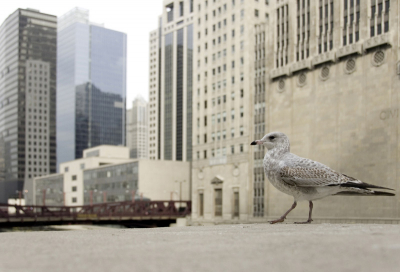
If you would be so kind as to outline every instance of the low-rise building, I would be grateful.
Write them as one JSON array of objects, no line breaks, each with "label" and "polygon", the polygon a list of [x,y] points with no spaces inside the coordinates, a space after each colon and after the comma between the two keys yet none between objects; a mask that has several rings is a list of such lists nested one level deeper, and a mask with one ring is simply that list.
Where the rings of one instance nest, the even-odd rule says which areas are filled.
[{"label": "low-rise building", "polygon": [[154,200],[190,200],[189,190],[190,166],[189,162],[157,161],[129,159],[129,147],[103,145],[85,150],[83,158],[60,164],[60,173],[36,178],[34,180],[34,202],[29,204],[53,206],[77,206],[108,202],[127,201],[140,198]]}]

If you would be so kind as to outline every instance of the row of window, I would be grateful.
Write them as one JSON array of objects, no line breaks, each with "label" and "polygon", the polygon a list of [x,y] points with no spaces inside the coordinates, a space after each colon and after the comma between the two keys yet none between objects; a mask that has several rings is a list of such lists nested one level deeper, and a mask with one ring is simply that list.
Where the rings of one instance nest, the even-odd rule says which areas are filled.
[{"label": "row of window", "polygon": [[[225,140],[227,135],[226,130],[224,130],[221,132],[219,131],[211,133],[211,140],[214,141]],[[239,135],[242,136],[244,135],[244,128],[245,127],[241,126],[240,127]],[[234,138],[235,136],[235,130],[233,127],[231,130],[231,137]],[[204,142],[202,143],[207,143],[207,134],[204,134]],[[201,136],[197,135],[197,144],[200,144],[200,137]]]},{"label": "row of window", "polygon": [[[214,46],[218,44],[221,44],[221,42],[226,42],[227,40],[227,35],[226,33],[221,36],[217,37],[217,39],[213,39],[212,41],[212,45]],[[240,30],[240,34],[243,35],[244,33],[244,25],[241,25]],[[231,33],[233,39],[235,36],[235,30],[233,29]],[[207,41],[204,45],[206,51],[208,49],[208,45]],[[201,51],[201,47],[199,45],[198,47],[198,53],[202,52]],[[234,46],[232,46],[232,53],[234,53]],[[215,53],[213,56],[213,60],[215,61]],[[224,55],[225,57],[226,55],[226,50]],[[200,34],[199,37],[198,35],[199,39],[200,39]]]},{"label": "row of window", "polygon": [[[31,162],[32,161],[28,161],[28,165],[42,165],[42,162],[38,161],[40,162],[35,161]],[[43,162],[43,165],[46,166],[47,164],[47,162]]]},{"label": "row of window", "polygon": [[[310,1],[307,0],[307,7],[304,0],[297,0],[297,40],[296,61],[302,60],[310,56],[309,48],[310,28]],[[343,47],[359,41],[360,37],[359,25],[360,19],[360,0],[343,0],[343,19],[344,23],[342,39]],[[330,0],[329,3],[320,1],[319,6],[319,26],[318,49],[319,54],[333,49],[333,36],[332,34],[334,26],[334,1]],[[287,49],[289,45],[289,39],[287,33],[289,32],[288,13],[288,5],[283,5],[277,9],[277,39],[276,43],[278,50],[275,61],[277,68],[283,66],[288,63],[288,54]],[[382,0],[380,1],[372,0],[370,9],[371,13],[370,24],[370,38],[389,31],[389,20],[390,0]]]},{"label": "row of window", "polygon": [[[225,156],[227,155],[226,150],[227,152],[227,148],[225,147],[221,147],[223,148],[216,149],[219,150],[217,154],[215,151],[216,151],[214,148],[211,149],[211,157],[220,157],[215,155]],[[203,150],[203,152],[199,151],[197,151],[197,159],[207,159],[207,151],[209,150]],[[244,144],[239,144],[239,153],[243,153],[244,151]],[[230,154],[235,154],[235,145],[231,145],[230,148]],[[201,154],[203,155],[201,158]]]},{"label": "row of window", "polygon": [[[29,166],[28,171],[31,172],[46,172],[49,170],[46,168],[30,168]],[[46,166],[46,163],[45,164]]]},{"label": "row of window", "polygon": [[[222,103],[226,103],[227,101],[227,97],[226,95],[222,95],[215,98],[212,98],[212,106],[220,105]],[[244,96],[244,92],[242,88],[240,91],[240,98],[243,98]],[[231,95],[231,100],[234,101],[235,99],[235,92],[232,92]],[[208,100],[205,100],[204,103],[204,109],[207,109],[208,104]],[[200,110],[200,102],[198,102],[197,105],[197,109]],[[198,96],[200,96],[200,89],[198,89]],[[207,92],[205,87],[205,89],[205,95]]]},{"label": "row of window", "polygon": [[[226,119],[227,115],[225,111],[223,113],[213,114],[211,119],[212,121],[212,125],[213,125],[217,123],[226,122],[227,118]],[[233,108],[231,111],[231,120],[234,120],[235,118],[235,111]],[[242,106],[240,109],[240,117],[243,118],[244,116],[244,109]],[[207,116],[204,116],[204,127],[208,126],[207,125],[207,120],[208,120]],[[200,128],[200,118],[197,118],[197,127]]]},{"label": "row of window", "polygon": [[43,149],[43,151],[40,147],[39,149],[33,148],[34,149],[28,148],[29,153],[30,152],[32,151],[35,152],[42,152],[42,150],[45,154],[47,151],[47,149]]}]

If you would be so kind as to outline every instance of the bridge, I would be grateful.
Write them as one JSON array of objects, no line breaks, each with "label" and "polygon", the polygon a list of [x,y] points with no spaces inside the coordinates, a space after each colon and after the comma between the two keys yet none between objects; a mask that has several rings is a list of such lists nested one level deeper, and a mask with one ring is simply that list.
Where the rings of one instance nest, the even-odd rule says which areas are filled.
[{"label": "bridge", "polygon": [[51,225],[80,224],[114,224],[123,225],[127,227],[155,227],[168,226],[172,223],[175,223],[177,218],[183,218],[191,214],[191,201],[144,201],[129,201],[123,202],[105,203],[80,206],[37,206],[29,205],[25,206],[5,204],[0,204],[0,227],[36,226]]}]

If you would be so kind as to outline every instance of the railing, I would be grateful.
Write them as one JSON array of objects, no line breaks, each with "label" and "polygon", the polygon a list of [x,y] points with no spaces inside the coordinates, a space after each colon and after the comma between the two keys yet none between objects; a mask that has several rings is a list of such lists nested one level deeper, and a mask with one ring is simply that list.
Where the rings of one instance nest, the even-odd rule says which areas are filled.
[{"label": "railing", "polygon": [[[23,221],[73,221],[88,220],[92,221],[103,220],[113,220],[156,219],[185,217],[191,213],[191,201],[136,201],[134,202],[128,201],[124,202],[107,203],[79,206],[25,206],[4,204],[0,204],[0,222]],[[16,212],[9,213],[10,208]]]}]

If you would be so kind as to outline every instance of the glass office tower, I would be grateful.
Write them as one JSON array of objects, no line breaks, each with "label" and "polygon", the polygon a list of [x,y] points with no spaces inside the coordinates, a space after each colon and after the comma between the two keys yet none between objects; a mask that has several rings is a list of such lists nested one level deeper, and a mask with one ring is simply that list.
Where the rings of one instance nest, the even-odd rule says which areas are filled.
[{"label": "glass office tower", "polygon": [[9,197],[13,197],[23,190],[24,183],[28,183],[35,177],[56,172],[56,107],[55,103],[56,95],[57,16],[45,14],[33,9],[18,9],[7,18],[0,26],[0,202],[5,203]]},{"label": "glass office tower", "polygon": [[192,133],[193,127],[192,123],[193,115],[192,103],[193,97],[193,62],[194,56],[193,52],[194,6],[192,0],[163,0],[163,13],[158,20],[158,28],[150,33],[149,46],[150,59],[149,98],[149,160],[192,161]]},{"label": "glass office tower", "polygon": [[103,144],[118,145],[125,145],[125,111],[126,89],[126,34],[104,28],[103,26],[95,25],[89,22],[89,14],[87,10],[76,8],[59,18],[58,41],[58,71],[59,79],[57,83],[58,96],[57,101],[57,133],[58,139],[57,164],[82,157],[82,153],[84,149]]}]

